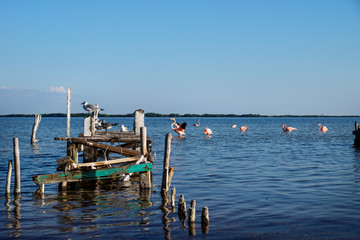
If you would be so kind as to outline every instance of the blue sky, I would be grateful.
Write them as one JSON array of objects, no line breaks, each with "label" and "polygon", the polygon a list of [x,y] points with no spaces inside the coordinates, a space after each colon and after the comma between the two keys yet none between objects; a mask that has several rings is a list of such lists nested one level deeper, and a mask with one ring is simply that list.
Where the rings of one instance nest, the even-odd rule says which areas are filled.
[{"label": "blue sky", "polygon": [[2,104],[0,114],[26,113],[30,114],[66,112],[66,89],[71,86],[72,98],[72,112],[84,112],[80,103],[86,101],[99,104],[107,114],[126,114],[142,107],[146,112],[169,113],[185,113],[290,114],[360,115],[360,1],[344,0],[314,0],[294,1],[241,0],[123,1],[16,1],[0,0],[0,100]]}]

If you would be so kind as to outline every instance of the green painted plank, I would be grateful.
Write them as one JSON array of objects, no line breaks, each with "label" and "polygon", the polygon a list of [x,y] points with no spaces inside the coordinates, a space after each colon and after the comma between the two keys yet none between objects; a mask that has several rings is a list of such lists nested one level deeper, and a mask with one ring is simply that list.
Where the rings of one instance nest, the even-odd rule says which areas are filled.
[{"label": "green painted plank", "polygon": [[107,168],[94,170],[78,171],[65,172],[50,174],[33,176],[33,180],[37,185],[44,184],[56,183],[65,182],[76,182],[92,180],[101,179],[115,178],[122,174],[129,173],[149,171],[153,171],[153,167],[152,163],[146,163],[142,164],[134,165],[127,166]]}]

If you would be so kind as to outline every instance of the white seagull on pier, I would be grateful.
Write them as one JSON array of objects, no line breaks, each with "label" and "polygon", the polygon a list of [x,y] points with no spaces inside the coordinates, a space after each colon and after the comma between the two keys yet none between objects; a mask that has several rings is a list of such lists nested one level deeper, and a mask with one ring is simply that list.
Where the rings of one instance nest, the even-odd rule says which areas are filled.
[{"label": "white seagull on pier", "polygon": [[97,110],[105,111],[103,110],[105,109],[99,108],[98,104],[94,104],[94,105],[89,104],[85,101],[82,103],[80,104],[83,105],[84,110],[88,111],[89,112],[93,112]]}]

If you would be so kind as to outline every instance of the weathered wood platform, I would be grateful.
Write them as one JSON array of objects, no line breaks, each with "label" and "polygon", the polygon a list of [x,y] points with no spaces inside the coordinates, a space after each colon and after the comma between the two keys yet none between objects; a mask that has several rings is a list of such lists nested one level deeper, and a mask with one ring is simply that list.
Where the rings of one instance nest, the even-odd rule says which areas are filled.
[{"label": "weathered wood platform", "polygon": [[79,182],[84,181],[105,179],[114,178],[119,178],[123,174],[138,172],[144,172],[153,170],[153,166],[152,163],[143,163],[145,164],[130,165],[118,167],[114,167],[92,170],[78,170],[67,172],[63,172],[51,174],[33,176],[33,180],[37,185],[44,184],[48,184],[66,182]]}]

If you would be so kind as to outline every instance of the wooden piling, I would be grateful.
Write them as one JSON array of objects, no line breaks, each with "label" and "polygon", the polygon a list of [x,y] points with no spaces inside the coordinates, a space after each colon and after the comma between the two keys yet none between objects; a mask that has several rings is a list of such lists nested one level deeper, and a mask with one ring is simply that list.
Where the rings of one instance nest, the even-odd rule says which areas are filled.
[{"label": "wooden piling", "polygon": [[355,130],[353,132],[354,136],[355,134],[354,144],[356,148],[360,148],[360,131],[359,126],[357,122],[355,122]]},{"label": "wooden piling", "polygon": [[6,183],[6,191],[5,193],[7,198],[10,198],[11,181],[12,169],[12,161],[9,161],[8,164],[7,182]]},{"label": "wooden piling", "polygon": [[71,89],[69,86],[67,89],[67,137],[70,138],[70,127],[71,111]]},{"label": "wooden piling", "polygon": [[146,156],[147,154],[147,134],[146,127],[141,127],[140,129],[140,133],[141,147],[141,151],[142,155]]},{"label": "wooden piling", "polygon": [[168,192],[169,188],[169,164],[171,148],[171,143],[172,135],[169,133],[167,133],[165,141],[165,146],[164,157],[163,168],[162,187],[162,191],[164,191]]},{"label": "wooden piling", "polygon": [[133,129],[136,135],[139,135],[140,133],[140,128],[145,126],[144,115],[144,111],[143,109],[139,109],[134,112],[134,118]]},{"label": "wooden piling", "polygon": [[14,194],[19,194],[21,193],[21,189],[20,172],[20,158],[19,143],[18,138],[13,138],[14,157],[15,178],[15,185]]},{"label": "wooden piling", "polygon": [[194,223],[195,223],[196,213],[196,202],[197,201],[193,200],[191,201],[191,205],[189,209],[189,218],[188,220],[189,224]]},{"label": "wooden piling", "polygon": [[176,194],[176,190],[175,186],[172,187],[171,196],[171,202],[172,210],[175,211],[176,207],[175,202]]},{"label": "wooden piling", "polygon": [[182,220],[182,224],[184,228],[185,227],[185,223],[187,216],[186,204],[185,200],[184,195],[181,195],[179,199],[178,208],[178,215],[181,222]]},{"label": "wooden piling", "polygon": [[33,145],[37,142],[38,142],[39,139],[36,139],[36,133],[38,129],[38,127],[40,123],[41,119],[41,115],[40,114],[36,114],[34,119],[34,123],[32,131],[31,144]]},{"label": "wooden piling", "polygon": [[202,211],[201,220],[201,224],[203,233],[208,233],[209,229],[209,214],[208,207],[206,206],[204,207],[203,207]]}]

